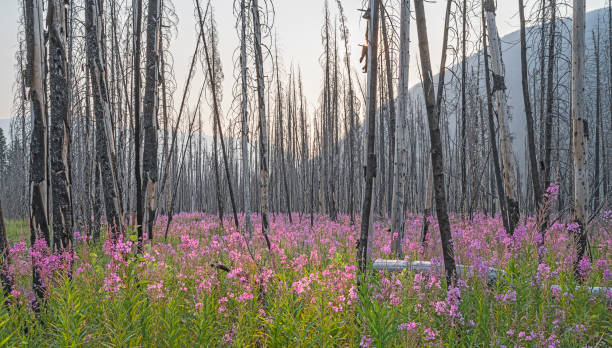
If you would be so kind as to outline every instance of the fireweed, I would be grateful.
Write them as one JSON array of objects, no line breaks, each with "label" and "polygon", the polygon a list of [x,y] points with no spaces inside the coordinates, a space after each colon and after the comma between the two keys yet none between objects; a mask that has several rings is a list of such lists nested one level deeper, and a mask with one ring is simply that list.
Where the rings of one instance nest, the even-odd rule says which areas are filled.
[{"label": "fireweed", "polygon": [[[291,225],[287,216],[276,214],[271,216],[269,237],[272,245],[269,252],[262,237],[260,216],[252,214],[253,237],[249,239],[243,230],[235,230],[231,216],[221,226],[216,215],[197,213],[182,213],[175,216],[166,241],[162,238],[168,219],[160,217],[155,226],[155,235],[159,236],[143,254],[136,255],[136,238],[132,231],[112,243],[108,238],[96,245],[84,234],[76,233],[73,253],[53,254],[40,239],[31,249],[25,242],[26,236],[10,245],[8,276],[15,282],[6,305],[0,307],[0,341],[9,346],[24,344],[35,346],[107,346],[357,346],[368,347],[407,346],[466,346],[549,347],[610,345],[612,292],[591,295],[584,286],[612,287],[612,212],[607,211],[589,226],[589,239],[593,260],[585,258],[578,263],[583,284],[576,283],[574,273],[575,256],[572,233],[576,226],[559,222],[553,217],[543,239],[535,218],[526,218],[517,228],[513,237],[507,236],[500,218],[477,214],[467,222],[451,215],[453,240],[457,264],[472,266],[453,288],[447,289],[444,275],[433,266],[428,273],[370,271],[361,282],[356,272],[356,246],[360,221],[351,226],[349,216],[340,215],[335,222],[322,215],[315,215],[312,228],[309,215],[293,214]],[[439,266],[442,261],[437,220],[408,212],[402,244],[407,261],[425,260]],[[389,220],[375,221],[371,248],[373,258],[392,258]],[[38,268],[46,291],[39,314],[32,312],[32,264]],[[430,221],[430,231],[424,249],[419,241],[424,218]],[[504,274],[493,283],[487,281],[489,266],[504,270]],[[554,186],[546,193],[553,198],[557,195]],[[227,266],[229,273],[210,264]],[[244,225],[244,215],[239,215],[240,223]]]}]

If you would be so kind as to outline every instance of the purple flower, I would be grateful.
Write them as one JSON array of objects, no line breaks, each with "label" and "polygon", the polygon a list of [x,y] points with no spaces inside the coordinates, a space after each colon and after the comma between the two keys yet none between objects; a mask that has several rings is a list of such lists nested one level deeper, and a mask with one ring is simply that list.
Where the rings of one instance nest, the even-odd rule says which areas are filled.
[{"label": "purple flower", "polygon": [[584,278],[587,277],[590,272],[592,268],[591,264],[588,258],[584,257],[583,257],[578,264],[578,272],[580,276]]},{"label": "purple flower", "polygon": [[414,322],[410,322],[408,323],[404,323],[400,324],[398,329],[401,331],[403,330],[407,331],[411,331],[419,327],[421,325],[418,323]]},{"label": "purple flower", "polygon": [[375,347],[373,346],[372,345],[373,340],[371,337],[364,335],[361,337],[360,347],[366,348]]}]

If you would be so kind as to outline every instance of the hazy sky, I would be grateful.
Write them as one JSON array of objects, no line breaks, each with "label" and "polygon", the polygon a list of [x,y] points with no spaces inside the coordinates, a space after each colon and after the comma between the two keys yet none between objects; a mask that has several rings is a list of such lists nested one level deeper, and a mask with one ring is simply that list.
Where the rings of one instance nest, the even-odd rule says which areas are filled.
[{"label": "hazy sky", "polygon": [[[305,93],[312,110],[320,91],[322,75],[319,59],[323,51],[321,40],[324,0],[274,0],[276,14],[275,23],[281,60],[286,72],[291,64],[301,66]],[[0,42],[3,48],[0,53],[0,118],[9,118],[12,113],[13,90],[15,74],[15,53],[17,46],[17,22],[19,14],[19,0],[0,0],[0,21],[3,25],[3,29],[0,33]],[[223,110],[227,114],[231,97],[231,89],[234,81],[233,58],[239,43],[234,27],[233,0],[212,0],[219,33],[219,47],[225,76]],[[176,79],[181,92],[195,42],[195,26],[193,0],[173,0],[179,17],[178,36],[174,38],[171,50],[174,57]],[[426,3],[427,22],[433,66],[436,71],[440,57],[444,11],[446,1],[438,0]],[[356,70],[360,71],[358,61],[360,50],[359,44],[363,42],[365,24],[357,10],[361,8],[362,0],[342,0],[348,22],[350,34],[350,49],[352,53],[352,63]],[[498,0],[497,20],[499,32],[502,36],[518,29],[518,0]],[[412,20],[411,37],[411,84],[418,83],[416,29]],[[606,6],[608,0],[587,0],[587,11]],[[329,0],[333,17],[336,13],[335,0]],[[473,18],[473,26],[478,30],[480,23],[478,18]],[[199,0],[203,7],[207,0]],[[175,99],[181,98],[177,92]]]}]

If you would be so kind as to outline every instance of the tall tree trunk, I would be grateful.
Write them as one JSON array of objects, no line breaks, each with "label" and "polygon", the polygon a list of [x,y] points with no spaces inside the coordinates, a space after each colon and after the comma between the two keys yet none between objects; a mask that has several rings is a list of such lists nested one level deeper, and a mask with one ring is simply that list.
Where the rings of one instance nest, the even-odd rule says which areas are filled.
[{"label": "tall tree trunk", "polygon": [[[156,201],[156,183],[158,179],[158,144],[157,140],[158,106],[159,101],[158,94],[159,68],[159,40],[161,24],[161,5],[160,0],[149,0],[148,8],[147,25],[146,72],[145,93],[143,107],[144,143],[143,152],[143,180],[141,193],[145,193],[145,197],[139,197],[139,200],[144,200],[146,207],[146,215],[147,219],[146,224],[148,238],[153,240],[153,226],[155,217]],[[139,229],[140,235],[138,236],[139,248],[142,252],[143,237],[142,229]]]},{"label": "tall tree trunk", "polygon": [[366,112],[367,117],[366,125],[367,129],[366,136],[366,165],[364,173],[365,177],[365,181],[361,215],[361,227],[358,245],[358,250],[357,259],[359,272],[363,274],[366,270],[368,259],[368,237],[371,233],[372,225],[372,196],[376,166],[375,141],[375,134],[377,105],[376,100],[377,96],[378,46],[378,24],[380,0],[369,0],[369,13],[368,52],[368,56]]},{"label": "tall tree trunk", "polygon": [[249,164],[248,135],[248,102],[247,69],[246,24],[247,12],[245,0],[241,0],[240,8],[241,22],[241,54],[240,58],[241,74],[242,100],[241,110],[242,112],[242,129],[241,140],[242,162],[242,176],[244,203],[245,225],[250,237],[252,234],[252,229],[250,216],[251,212],[250,205],[250,182],[249,173],[250,169]]},{"label": "tall tree trunk", "polygon": [[[39,237],[43,237],[46,243],[50,247],[47,202],[47,143],[48,139],[47,128],[46,95],[44,88],[45,83],[44,60],[44,50],[42,20],[43,9],[41,0],[25,0],[25,18],[27,57],[27,63],[26,84],[29,89],[30,115],[32,123],[31,130],[30,157],[30,202],[31,206],[30,215],[30,240],[33,247]],[[37,266],[33,264],[33,289],[36,296],[41,299],[44,294],[44,289]]]},{"label": "tall tree trunk", "polygon": [[[429,130],[431,145],[431,157],[434,175],[434,189],[436,201],[436,210],[438,218],[444,262],[447,282],[449,286],[455,283],[456,277],[456,269],[454,257],[454,251],[447,209],[444,175],[444,163],[439,124],[439,112],[437,108],[432,75],[424,7],[423,0],[414,0],[417,25],[417,29],[423,78],[423,87],[428,118]],[[444,31],[448,30],[447,26]]]},{"label": "tall tree trunk", "polygon": [[[536,210],[539,210],[540,203],[542,198],[542,190],[537,163],[535,139],[535,128],[529,91],[527,51],[526,30],[525,25],[524,4],[524,0],[519,0],[520,31],[521,51],[521,65],[522,87],[524,105],[527,131],[528,148],[529,156],[529,161],[531,172],[531,176],[534,194],[534,198]],[[545,227],[541,229],[542,234],[545,234]]]},{"label": "tall tree trunk", "polygon": [[497,105],[497,115],[500,133],[501,153],[502,164],[504,176],[504,186],[507,199],[508,211],[508,232],[511,236],[518,223],[520,217],[519,206],[515,173],[515,167],[507,117],[506,115],[508,111],[506,90],[502,59],[501,43],[497,31],[495,16],[495,5],[493,0],[487,0],[484,4],[486,13],[488,34],[490,45],[492,62],[491,67],[494,82],[492,91],[496,99]]},{"label": "tall tree trunk", "polygon": [[257,81],[258,104],[260,135],[260,207],[262,218],[262,231],[268,248],[270,251],[271,245],[267,235],[269,230],[268,211],[268,182],[269,178],[268,163],[268,140],[264,93],[265,93],[262,46],[261,27],[259,12],[258,0],[252,0],[252,7],[254,34],[254,41]]},{"label": "tall tree trunk", "polygon": [[345,56],[345,63],[348,85],[348,93],[349,129],[347,133],[349,145],[349,179],[347,187],[348,199],[348,211],[352,223],[354,223],[354,174],[354,157],[355,147],[354,142],[355,124],[354,93],[350,63],[350,54],[348,49],[349,41],[349,34],[348,29],[346,26],[346,19],[342,5],[340,0],[336,0],[340,14],[341,36],[344,42]]},{"label": "tall tree trunk", "polygon": [[205,36],[204,25],[204,17],[202,17],[199,0],[196,0],[196,4],[199,18],[200,35],[201,35],[204,48],[205,57],[207,68],[209,81],[211,88],[213,103],[213,115],[216,122],[220,140],[225,171],[233,213],[236,229],[239,229],[239,224],[237,212],[230,173],[230,167],[228,159],[221,125],[220,114],[221,113],[219,105],[218,89],[221,83],[217,70],[219,67],[215,66],[218,59],[215,34],[216,30],[213,26],[210,31],[212,36],[210,50]]},{"label": "tall tree trunk", "polygon": [[585,117],[586,112],[585,95],[585,0],[573,0],[572,38],[572,59],[571,82],[572,124],[573,132],[572,136],[573,146],[574,198],[574,221],[578,224],[578,228],[575,232],[575,238],[577,251],[576,272],[579,276],[579,263],[584,256],[587,247],[586,214],[588,195],[588,179],[586,163],[586,150],[588,138],[587,121]]},{"label": "tall tree trunk", "polygon": [[122,232],[121,225],[123,221],[119,200],[120,196],[117,184],[117,177],[115,169],[112,163],[113,154],[112,145],[114,143],[111,122],[111,112],[106,79],[106,70],[101,47],[102,39],[102,15],[100,11],[101,7],[98,0],[88,0],[86,8],[86,23],[88,64],[91,77],[94,101],[94,109],[96,121],[96,155],[103,188],[107,223],[111,238],[116,239]]},{"label": "tall tree trunk", "polygon": [[461,83],[461,161],[461,205],[460,210],[463,215],[466,209],[467,192],[467,160],[466,155],[467,151],[466,126],[467,117],[466,110],[466,90],[467,68],[466,42],[467,36],[467,0],[463,0],[462,17],[462,42]]},{"label": "tall tree trunk", "polygon": [[389,155],[388,155],[390,167],[387,185],[385,189],[387,204],[390,210],[392,204],[392,195],[394,184],[394,170],[396,142],[396,109],[393,88],[393,78],[391,66],[390,51],[391,50],[387,31],[387,27],[385,17],[385,11],[381,9],[381,20],[383,39],[385,49],[384,50],[384,55],[386,67],[386,77],[389,108]]},{"label": "tall tree trunk", "polygon": [[134,167],[136,199],[136,220],[135,229],[140,242],[143,238],[143,229],[144,213],[142,191],[142,174],[141,151],[142,136],[141,135],[141,54],[142,13],[142,0],[132,0],[133,38],[133,94],[132,101],[134,109],[133,120],[134,144],[134,159],[135,157]]},{"label": "tall tree trunk", "polygon": [[600,72],[600,63],[599,30],[599,25],[598,27],[597,38],[594,32],[592,33],[594,45],[595,62],[596,70],[596,103],[595,107],[596,111],[595,130],[594,172],[593,193],[593,211],[597,211],[599,209],[600,197],[600,151],[601,144],[600,139],[600,129],[601,107],[601,95]]},{"label": "tall tree trunk", "polygon": [[[447,0],[447,4],[445,14],[445,24],[444,28],[440,69],[438,77],[438,81],[436,103],[437,119],[440,119],[442,101],[445,82],[446,63],[448,43],[448,32],[451,10],[452,0]],[[433,166],[430,157],[428,161],[430,165],[427,176],[427,187],[425,201],[423,225],[422,229],[421,242],[423,249],[424,249],[429,226],[429,222],[427,218],[430,215],[433,204],[433,185],[434,187],[433,178]]]},{"label": "tall tree trunk", "polygon": [[70,103],[68,93],[69,89],[68,80],[69,68],[67,42],[67,15],[63,0],[50,0],[47,14],[47,25],[49,37],[50,101],[51,106],[50,129],[50,155],[53,213],[53,242],[55,250],[70,250],[73,242],[73,219],[70,174],[70,126],[69,115]]},{"label": "tall tree trunk", "polygon": [[395,257],[399,259],[403,258],[402,243],[404,235],[405,219],[404,220],[405,186],[407,171],[408,139],[408,106],[409,88],[410,24],[410,0],[401,0],[400,29],[400,71],[398,95],[399,115],[395,125],[395,154],[393,164],[393,196],[391,204],[391,219],[392,223],[391,230],[392,236],[394,237],[393,250]]},{"label": "tall tree trunk", "polygon": [[551,183],[551,162],[552,148],[551,144],[552,140],[553,114],[554,78],[555,80],[554,72],[555,58],[554,53],[555,47],[556,25],[556,0],[550,0],[551,19],[549,37],[547,75],[547,87],[546,108],[544,138],[545,147],[544,170],[544,189],[547,189]]},{"label": "tall tree trunk", "polygon": [[283,110],[281,90],[281,85],[279,72],[278,51],[276,46],[276,72],[277,90],[277,94],[279,129],[278,127],[279,135],[279,139],[278,139],[280,150],[280,157],[282,176],[283,186],[285,194],[286,202],[286,212],[288,216],[289,220],[291,224],[293,223],[291,215],[291,204],[290,193],[287,178],[286,157],[284,144],[285,140],[284,137],[283,114]]},{"label": "tall tree trunk", "polygon": [[500,208],[503,224],[506,231],[510,230],[508,219],[507,200],[503,186],[503,182],[500,165],[499,154],[497,146],[497,140],[494,121],[494,114],[490,79],[489,58],[487,40],[486,20],[484,4],[483,3],[482,11],[483,33],[483,43],[485,75],[485,82],[487,97],[488,126],[489,130],[489,138],[493,160],[493,165],[495,173],[495,181],[498,194],[498,199],[500,203]]}]

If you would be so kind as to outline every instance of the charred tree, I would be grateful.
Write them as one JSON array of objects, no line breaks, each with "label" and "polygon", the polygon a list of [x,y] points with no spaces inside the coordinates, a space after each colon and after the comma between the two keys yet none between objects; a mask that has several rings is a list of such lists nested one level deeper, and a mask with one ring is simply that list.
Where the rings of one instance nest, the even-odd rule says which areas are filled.
[{"label": "charred tree", "polygon": [[366,121],[365,127],[367,127],[366,136],[366,166],[364,172],[365,179],[361,215],[361,224],[360,235],[357,246],[358,248],[357,259],[359,272],[364,274],[366,270],[368,258],[368,237],[371,233],[373,216],[372,211],[373,204],[372,199],[374,180],[376,172],[375,136],[377,105],[376,100],[377,96],[378,48],[379,10],[380,4],[380,0],[370,0],[367,15],[369,19],[368,46],[367,66],[368,66],[367,74]]},{"label": "charred tree", "polygon": [[[142,171],[144,181],[141,192],[144,192],[144,197],[138,197],[139,200],[144,200],[146,208],[146,225],[143,220],[143,227],[146,227],[147,237],[152,240],[153,238],[153,226],[155,217],[156,201],[156,183],[158,179],[158,163],[157,159],[158,153],[157,131],[159,102],[158,94],[159,72],[159,41],[161,22],[161,7],[160,0],[149,0],[148,6],[147,27],[146,68],[145,72],[146,76],[144,101],[143,104],[143,117],[144,139]],[[140,228],[138,238],[139,248],[141,252],[144,239],[142,228]]]},{"label": "charred tree", "polygon": [[99,173],[101,177],[108,228],[111,238],[116,239],[122,232],[122,216],[116,171],[112,163],[113,153],[113,134],[111,120],[111,110],[108,89],[106,79],[106,66],[102,50],[102,27],[103,23],[100,3],[96,0],[87,0],[86,5],[86,35],[88,68],[90,73],[93,94],[96,125],[96,155]]},{"label": "charred tree", "polygon": [[[45,91],[44,50],[42,21],[43,9],[41,0],[26,0],[24,8],[26,28],[27,65],[26,84],[29,89],[28,95],[30,103],[31,122],[30,163],[30,240],[32,247],[38,238],[44,238],[46,245],[50,247],[50,241],[48,221],[47,200],[47,147],[48,137],[47,128],[46,95]],[[33,264],[33,289],[36,296],[41,299],[44,294],[44,289],[37,266]]]},{"label": "charred tree", "polygon": [[70,107],[68,79],[69,69],[67,39],[67,15],[63,0],[50,0],[47,12],[47,24],[49,39],[50,105],[50,138],[49,142],[50,164],[50,177],[52,186],[53,236],[54,249],[59,251],[68,250],[72,247],[73,231],[73,220],[70,173],[70,119],[69,111]]},{"label": "charred tree", "polygon": [[[529,91],[527,51],[527,46],[524,9],[524,0],[519,0],[520,33],[521,49],[521,66],[522,88],[526,122],[530,170],[534,194],[535,206],[538,211],[540,204],[542,197],[542,191],[537,162],[535,139],[535,128]],[[545,232],[545,227],[540,231]]]},{"label": "charred tree", "polygon": [[[456,269],[454,257],[454,251],[447,208],[444,173],[444,162],[439,124],[439,112],[437,109],[431,66],[423,0],[414,0],[419,47],[423,78],[423,88],[428,118],[429,130],[431,145],[431,156],[433,171],[433,176],[434,190],[436,201],[436,209],[439,225],[441,240],[447,284],[450,286],[456,282]],[[449,29],[446,26],[445,31]]]},{"label": "charred tree", "polygon": [[259,14],[259,9],[258,0],[252,0],[251,8],[253,16],[255,57],[257,81],[258,109],[259,114],[260,142],[260,209],[262,217],[262,231],[268,248],[270,251],[271,245],[267,235],[269,230],[268,209],[269,204],[268,189],[269,172],[268,169],[268,140],[265,103],[265,89],[264,78],[262,45],[261,26]]}]

